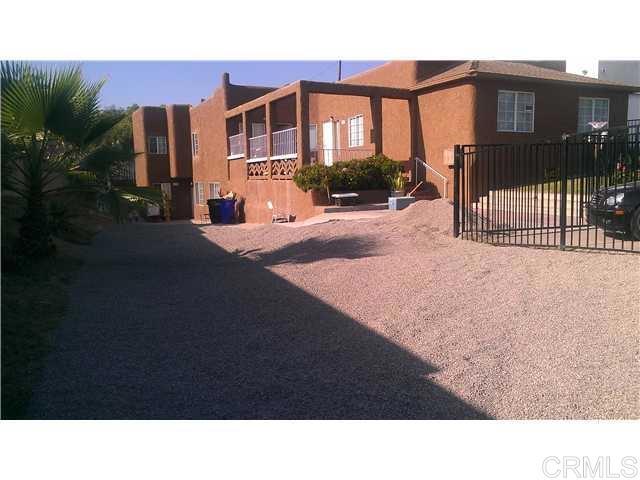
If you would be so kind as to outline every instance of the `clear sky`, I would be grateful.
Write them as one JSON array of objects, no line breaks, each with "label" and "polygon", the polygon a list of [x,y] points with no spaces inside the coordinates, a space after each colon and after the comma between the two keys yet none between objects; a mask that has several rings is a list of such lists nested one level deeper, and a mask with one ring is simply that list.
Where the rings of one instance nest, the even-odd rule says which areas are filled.
[{"label": "clear sky", "polygon": [[[230,72],[231,83],[239,84],[269,86],[280,86],[299,79],[326,81],[337,81],[337,61],[138,61],[88,61],[84,62],[46,62],[46,64],[62,65],[68,63],[82,63],[84,76],[92,81],[107,77],[107,82],[102,91],[102,106],[114,105],[123,107],[135,103],[139,105],[179,104],[197,104],[201,99],[209,96],[220,83],[222,72]],[[597,60],[581,58],[567,60],[567,71],[580,74],[583,69],[588,70],[588,75],[597,77]],[[345,61],[342,65],[343,78],[383,63],[379,61]]]},{"label": "clear sky", "polygon": [[[229,72],[231,83],[266,86],[279,86],[301,79],[323,81],[337,81],[338,61],[240,61],[236,62],[154,61],[87,61],[85,62],[46,62],[46,64],[63,65],[69,63],[81,63],[85,77],[91,80],[97,80],[106,77],[108,81],[103,88],[101,96],[103,106],[115,105],[123,107],[135,103],[139,105],[177,104],[197,104],[201,99],[209,96],[220,83],[223,72]],[[373,61],[363,62],[347,61],[342,63],[342,76],[345,77],[383,63]]]}]

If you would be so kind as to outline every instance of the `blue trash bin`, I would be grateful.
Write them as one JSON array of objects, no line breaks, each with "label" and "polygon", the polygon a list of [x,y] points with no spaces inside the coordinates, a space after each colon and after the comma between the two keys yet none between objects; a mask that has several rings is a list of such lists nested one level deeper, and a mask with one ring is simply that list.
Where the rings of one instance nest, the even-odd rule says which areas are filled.
[{"label": "blue trash bin", "polygon": [[221,203],[221,223],[225,224],[229,224],[234,223],[235,213],[235,199],[223,199]]}]

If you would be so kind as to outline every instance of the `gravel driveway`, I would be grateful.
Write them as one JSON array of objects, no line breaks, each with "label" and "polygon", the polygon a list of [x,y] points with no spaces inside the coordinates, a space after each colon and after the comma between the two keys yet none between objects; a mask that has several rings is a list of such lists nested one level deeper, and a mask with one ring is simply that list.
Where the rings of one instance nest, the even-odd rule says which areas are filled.
[{"label": "gravel driveway", "polygon": [[403,211],[378,218],[331,222],[293,229],[282,225],[199,226],[188,224],[136,224],[112,228],[98,237],[72,290],[71,308],[57,336],[41,385],[37,388],[29,411],[34,418],[636,418],[640,415],[639,358],[640,256],[491,246],[450,238],[451,210],[445,201],[422,201]]}]

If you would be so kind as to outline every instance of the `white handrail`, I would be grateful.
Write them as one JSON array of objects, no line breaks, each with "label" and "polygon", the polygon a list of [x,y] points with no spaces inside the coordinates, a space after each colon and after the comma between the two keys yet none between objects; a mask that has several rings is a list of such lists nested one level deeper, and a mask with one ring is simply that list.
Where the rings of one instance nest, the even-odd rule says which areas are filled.
[{"label": "white handrail", "polygon": [[280,130],[272,133],[272,157],[296,156],[297,152],[297,128],[293,127],[284,130]]},{"label": "white handrail", "polygon": [[244,154],[244,133],[240,133],[229,137],[229,142],[230,154],[231,156],[240,155]]},{"label": "white handrail", "polygon": [[266,148],[267,136],[268,135],[264,134],[249,139],[250,148],[250,152],[249,159],[260,158],[267,158]]},{"label": "white handrail", "polygon": [[[443,180],[444,193],[444,197],[446,200],[447,196],[448,186],[448,181],[447,177],[443,175],[439,172],[429,165],[424,161],[418,157],[415,157],[416,164],[416,166],[418,162],[422,164],[425,168],[426,169],[432,172],[441,179]],[[425,176],[425,181],[426,179],[426,174]],[[417,177],[416,179],[416,184],[417,182]],[[416,168],[416,172],[417,174],[417,170]]]}]

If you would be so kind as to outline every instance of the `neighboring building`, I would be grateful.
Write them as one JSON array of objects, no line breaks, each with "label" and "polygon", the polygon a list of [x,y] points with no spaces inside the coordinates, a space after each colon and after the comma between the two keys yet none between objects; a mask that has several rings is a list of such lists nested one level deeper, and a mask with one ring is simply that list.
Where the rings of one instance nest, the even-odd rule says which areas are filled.
[{"label": "neighboring building", "polygon": [[[627,95],[635,89],[618,82],[606,81],[565,73],[565,62],[445,61],[393,61],[334,83],[299,80],[276,89],[233,85],[226,73],[211,97],[190,109],[190,130],[181,134],[192,139],[193,157],[193,214],[195,219],[207,211],[206,200],[231,190],[239,196],[243,219],[250,222],[268,222],[272,215],[266,204],[270,201],[278,211],[295,214],[298,219],[311,217],[326,200],[325,196],[299,191],[290,178],[302,165],[318,162],[327,164],[380,153],[403,162],[414,180],[424,179],[424,171],[414,172],[414,158],[419,157],[449,180],[446,189],[434,175],[429,178],[437,187],[440,195],[451,197],[453,150],[455,144],[535,142],[560,139],[562,134],[588,130],[593,121],[607,121],[612,125],[625,124],[627,116]],[[155,107],[143,107],[134,114],[134,128],[142,145],[150,144],[151,138],[164,128],[162,110]],[[148,172],[161,170],[168,179],[170,158],[164,156],[154,164],[147,162]],[[142,164],[136,163],[137,178],[144,181],[149,174],[140,173]]]},{"label": "neighboring building", "polygon": [[[624,83],[630,85],[640,85],[640,61],[598,61],[598,78],[605,81],[615,81]],[[640,119],[640,89],[634,93],[629,94],[628,103],[628,120],[635,120]]]},{"label": "neighboring building", "polygon": [[141,186],[158,186],[171,200],[171,219],[192,219],[192,163],[190,127],[190,107],[186,105],[170,105],[165,107],[141,107],[132,113],[132,120],[134,143],[136,185]]}]

